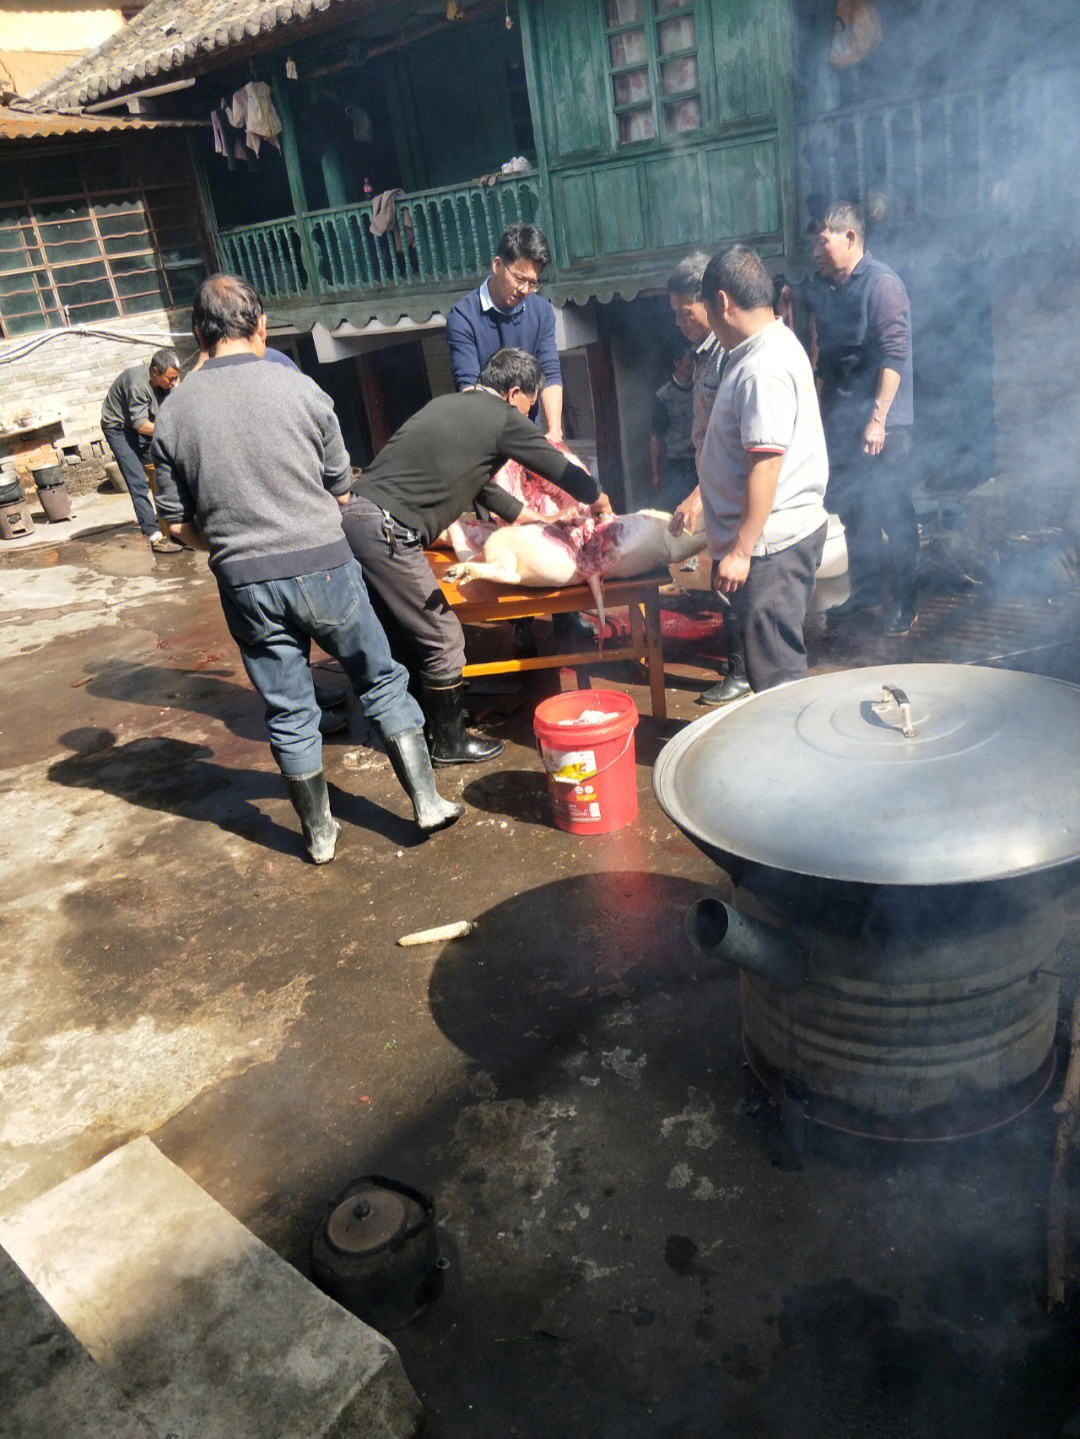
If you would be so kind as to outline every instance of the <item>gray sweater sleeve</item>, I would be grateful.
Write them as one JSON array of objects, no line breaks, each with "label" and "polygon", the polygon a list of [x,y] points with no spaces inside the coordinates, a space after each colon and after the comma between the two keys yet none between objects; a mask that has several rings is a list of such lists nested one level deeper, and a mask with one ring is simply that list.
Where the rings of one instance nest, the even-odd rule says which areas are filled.
[{"label": "gray sweater sleeve", "polygon": [[155,431],[149,456],[155,468],[155,506],[160,518],[175,523],[195,520],[194,498],[175,460],[173,452],[174,428],[170,423],[170,413],[167,406],[163,406],[155,423]]},{"label": "gray sweater sleeve", "polygon": [[351,461],[345,446],[340,426],[331,398],[315,385],[322,410],[319,417],[322,432],[324,468],[323,481],[325,488],[334,496],[346,493],[351,487]]}]

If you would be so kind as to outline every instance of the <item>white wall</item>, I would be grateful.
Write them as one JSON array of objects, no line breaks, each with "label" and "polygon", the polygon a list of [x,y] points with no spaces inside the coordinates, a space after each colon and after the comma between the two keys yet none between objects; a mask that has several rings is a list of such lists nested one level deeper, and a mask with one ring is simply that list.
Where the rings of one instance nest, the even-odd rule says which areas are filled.
[{"label": "white wall", "polygon": [[[154,350],[168,345],[176,349],[183,363],[198,353],[190,332],[190,310],[151,312],[136,319],[116,320],[85,328],[93,333],[84,333],[77,329],[48,331],[0,343],[0,450],[6,449],[5,438],[26,416],[35,419],[60,415],[64,440],[87,440],[100,436],[100,408],[110,384],[125,367],[148,361]],[[59,438],[61,431],[49,436]]]}]

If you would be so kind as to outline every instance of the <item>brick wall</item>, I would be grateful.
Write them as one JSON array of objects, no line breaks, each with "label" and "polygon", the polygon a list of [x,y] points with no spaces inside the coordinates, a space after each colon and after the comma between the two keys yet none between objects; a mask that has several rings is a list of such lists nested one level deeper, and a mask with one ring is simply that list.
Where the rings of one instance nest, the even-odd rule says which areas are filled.
[{"label": "brick wall", "polygon": [[100,438],[100,408],[110,384],[122,370],[136,363],[148,363],[153,351],[166,345],[176,349],[183,365],[198,353],[190,331],[189,310],[155,311],[135,319],[104,322],[91,334],[57,330],[0,343],[0,454],[23,447],[25,421],[60,420],[41,432],[40,441],[74,443]]}]

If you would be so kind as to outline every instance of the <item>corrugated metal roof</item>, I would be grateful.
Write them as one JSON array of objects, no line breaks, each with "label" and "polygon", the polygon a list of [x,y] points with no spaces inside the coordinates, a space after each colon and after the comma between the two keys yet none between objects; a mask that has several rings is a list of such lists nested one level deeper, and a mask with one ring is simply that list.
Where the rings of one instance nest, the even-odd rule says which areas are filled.
[{"label": "corrugated metal roof", "polygon": [[177,128],[203,123],[196,121],[164,121],[122,116],[92,116],[31,113],[0,106],[0,140],[32,140],[77,134],[125,131],[161,128]]},{"label": "corrugated metal roof", "polygon": [[143,82],[152,82],[158,77],[216,51],[225,50],[286,25],[307,20],[335,5],[350,6],[354,10],[375,8],[377,0],[365,5],[364,0],[150,0],[143,11],[122,29],[29,97],[32,103],[51,108],[80,107]]}]

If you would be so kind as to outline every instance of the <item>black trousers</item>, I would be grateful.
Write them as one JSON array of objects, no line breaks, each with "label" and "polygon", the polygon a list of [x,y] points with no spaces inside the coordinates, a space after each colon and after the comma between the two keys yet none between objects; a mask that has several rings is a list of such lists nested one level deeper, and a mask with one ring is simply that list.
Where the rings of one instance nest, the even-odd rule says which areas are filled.
[{"label": "black trousers", "polygon": [[462,627],[446,601],[426,559],[422,539],[394,520],[388,530],[383,511],[364,496],[354,496],[342,513],[343,531],[361,567],[372,605],[389,638],[392,654],[414,673],[438,677],[460,674],[465,664],[465,643]]},{"label": "black trousers", "polygon": [[742,639],[747,677],[754,692],[807,676],[807,660],[803,628],[826,538],[827,526],[823,525],[811,535],[771,554],[752,558],[747,581],[731,595],[732,607]]},{"label": "black trousers", "polygon": [[[918,527],[911,496],[913,482],[910,433],[907,426],[888,432],[884,449],[877,457],[865,454],[861,429],[846,428],[840,435],[826,427],[830,467],[826,504],[838,515],[845,528],[851,594],[870,603],[883,599],[886,577],[894,601],[899,605],[914,605],[916,599],[919,546]],[[888,540],[887,549],[883,541],[883,531]]]}]

